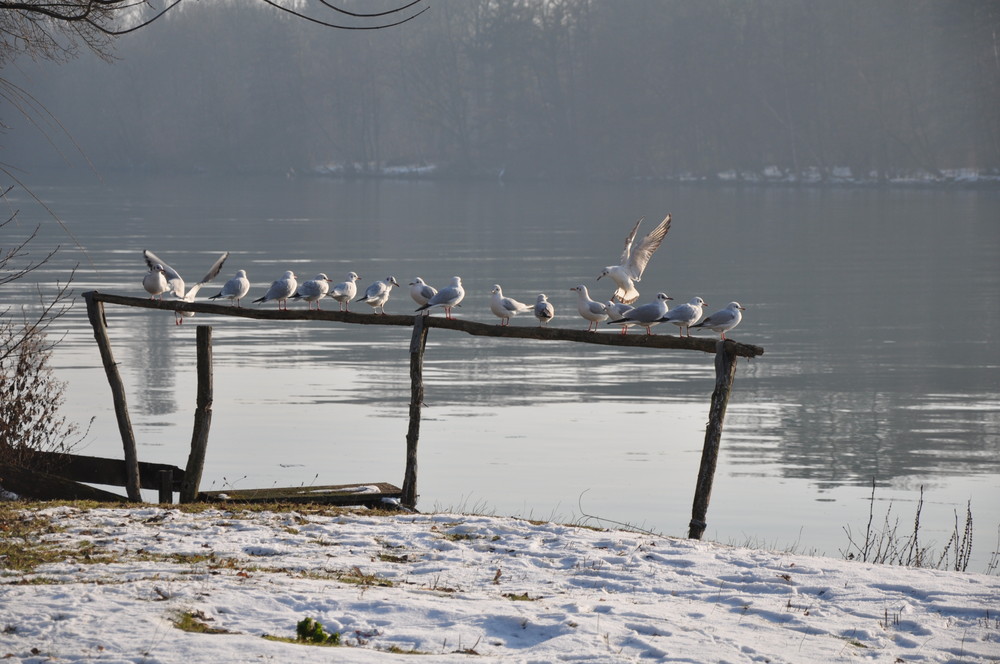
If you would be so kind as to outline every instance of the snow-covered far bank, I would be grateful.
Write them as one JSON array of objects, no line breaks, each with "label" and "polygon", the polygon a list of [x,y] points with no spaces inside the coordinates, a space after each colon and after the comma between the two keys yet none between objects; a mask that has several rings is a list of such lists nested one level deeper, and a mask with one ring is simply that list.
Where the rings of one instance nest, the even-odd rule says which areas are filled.
[{"label": "snow-covered far bank", "polygon": [[[156,507],[86,509],[63,506],[21,512],[22,519],[0,519],[0,657],[23,662],[505,662],[1000,662],[1000,578],[978,574],[902,568],[721,546],[716,544],[497,517],[450,514],[408,514],[205,511],[194,513]],[[295,638],[297,623],[307,617],[340,634],[342,647],[322,647],[264,639],[264,635]],[[184,622],[216,633],[184,631],[175,625]],[[40,564],[30,570],[25,562],[34,555]]]}]

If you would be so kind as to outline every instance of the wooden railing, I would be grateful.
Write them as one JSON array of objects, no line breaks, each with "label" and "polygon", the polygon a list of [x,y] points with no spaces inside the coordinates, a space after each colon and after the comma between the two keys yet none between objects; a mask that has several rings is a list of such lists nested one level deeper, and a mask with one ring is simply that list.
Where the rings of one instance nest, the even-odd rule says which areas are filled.
[{"label": "wooden railing", "polygon": [[[104,303],[133,307],[275,321],[317,320],[352,324],[413,327],[410,348],[411,395],[405,469],[402,490],[402,504],[415,508],[417,493],[417,448],[423,398],[423,360],[429,328],[439,328],[479,336],[584,343],[610,346],[699,351],[715,354],[716,384],[713,393],[688,536],[700,539],[706,527],[706,517],[718,455],[725,413],[734,378],[737,357],[754,358],[763,354],[764,348],[735,341],[656,334],[635,334],[601,333],[557,327],[503,326],[456,318],[452,319],[436,316],[362,313],[321,310],[282,310],[239,307],[211,303],[154,300],[89,291],[83,294],[112,392],[119,428],[122,437],[127,477],[126,489],[130,500],[141,500],[138,463],[124,389],[111,349],[103,308]],[[197,495],[207,445],[212,403],[211,327],[198,325],[198,399],[192,447],[180,496],[182,501],[194,500]]]}]

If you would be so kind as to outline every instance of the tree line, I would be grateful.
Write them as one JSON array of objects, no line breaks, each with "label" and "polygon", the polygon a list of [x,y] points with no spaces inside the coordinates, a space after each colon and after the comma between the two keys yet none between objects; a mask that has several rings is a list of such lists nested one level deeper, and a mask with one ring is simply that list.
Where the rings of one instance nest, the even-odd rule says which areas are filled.
[{"label": "tree line", "polygon": [[392,164],[434,163],[445,173],[534,178],[552,177],[618,179],[713,176],[723,171],[800,173],[809,169],[825,178],[840,168],[884,178],[903,170],[1000,169],[1000,3],[995,1],[871,0],[698,0],[438,0],[420,17],[394,29],[365,32],[330,31],[284,16],[266,4],[217,0],[179,6],[154,25],[118,39],[115,64],[90,56],[47,70],[29,84],[33,93],[101,167],[226,171],[298,171],[329,163],[362,172]]}]

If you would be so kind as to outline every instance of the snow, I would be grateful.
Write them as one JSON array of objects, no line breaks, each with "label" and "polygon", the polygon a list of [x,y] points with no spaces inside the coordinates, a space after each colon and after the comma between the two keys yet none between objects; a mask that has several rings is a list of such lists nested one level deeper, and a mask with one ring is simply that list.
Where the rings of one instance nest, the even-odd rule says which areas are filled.
[{"label": "snow", "polygon": [[[238,512],[214,509],[194,513],[152,506],[90,509],[62,506],[31,510],[52,520],[43,544],[69,552],[64,560],[41,565],[29,573],[0,569],[0,658],[23,662],[458,662],[996,662],[1000,657],[1000,580],[996,576],[897,567],[742,548],[637,533],[479,515],[398,513],[387,515],[364,511]],[[262,635],[294,638],[297,623],[308,616],[341,635],[343,647],[323,647],[267,640]],[[172,620],[185,611],[223,633],[193,633],[176,628]]]}]

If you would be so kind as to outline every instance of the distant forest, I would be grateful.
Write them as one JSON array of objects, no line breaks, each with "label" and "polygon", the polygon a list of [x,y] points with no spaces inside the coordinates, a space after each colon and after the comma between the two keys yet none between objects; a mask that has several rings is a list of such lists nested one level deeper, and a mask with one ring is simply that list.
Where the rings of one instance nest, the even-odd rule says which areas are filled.
[{"label": "distant forest", "polygon": [[330,163],[362,171],[388,166],[433,163],[444,173],[534,178],[553,177],[619,179],[711,176],[726,171],[834,172],[840,168],[884,178],[902,170],[1000,169],[1000,3],[968,0],[432,0],[429,11],[401,27],[367,32],[332,31],[285,15],[262,3],[233,0],[186,2],[154,24],[118,40],[117,61],[110,64],[85,54],[67,64],[21,62],[2,71],[38,99],[66,130],[45,119],[38,133],[7,107],[0,115],[11,128],[0,137],[4,163],[55,164],[78,158],[66,132],[99,169],[305,172]]}]

